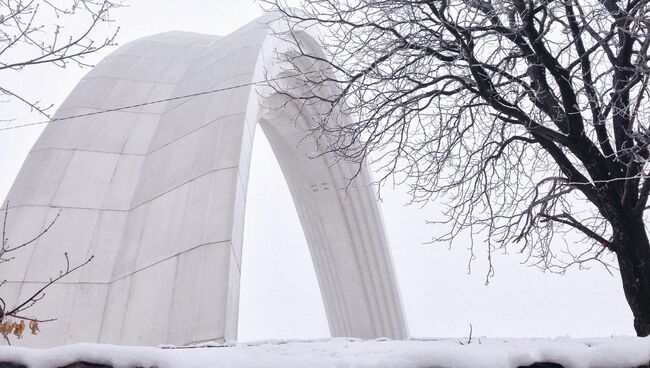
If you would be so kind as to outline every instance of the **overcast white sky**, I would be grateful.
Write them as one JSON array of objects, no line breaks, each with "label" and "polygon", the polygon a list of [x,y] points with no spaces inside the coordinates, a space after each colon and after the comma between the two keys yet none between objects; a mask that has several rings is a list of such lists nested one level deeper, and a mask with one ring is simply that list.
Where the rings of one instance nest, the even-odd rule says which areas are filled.
[{"label": "overcast white sky", "polygon": [[[471,275],[467,273],[467,239],[460,239],[450,251],[446,245],[424,245],[436,229],[424,220],[439,218],[439,207],[406,207],[405,188],[383,190],[382,208],[411,334],[418,337],[459,337],[467,334],[471,322],[474,336],[508,337],[601,336],[634,334],[631,314],[625,301],[618,276],[612,277],[595,264],[591,270],[570,272],[563,276],[545,273],[520,264],[523,259],[517,254],[497,255],[494,260],[496,274],[485,287],[486,258],[480,247]],[[307,247],[289,192],[270,148],[258,128],[249,185],[245,230],[240,318],[240,341],[268,338],[298,338],[325,337],[329,335],[315,275]],[[258,5],[249,0],[137,0],[115,14],[116,24],[121,27],[118,41],[122,44],[146,35],[173,30],[179,30],[215,34],[227,34],[262,14]],[[27,95],[58,105],[88,70],[39,68],[16,75],[0,76]],[[5,197],[26,156],[43,126],[0,132],[0,199]],[[2,105],[3,117],[16,117],[14,124],[22,124],[43,119],[6,102]],[[108,52],[103,52],[93,59],[98,60]]]}]

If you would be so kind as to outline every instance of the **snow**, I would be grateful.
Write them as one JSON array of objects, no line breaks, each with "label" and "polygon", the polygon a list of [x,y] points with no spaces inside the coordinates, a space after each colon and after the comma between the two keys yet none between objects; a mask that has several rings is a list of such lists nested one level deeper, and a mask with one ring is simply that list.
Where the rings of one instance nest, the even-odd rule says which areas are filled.
[{"label": "snow", "polygon": [[624,337],[607,338],[579,339],[562,338],[550,339],[496,339],[474,338],[468,344],[467,339],[413,340],[398,341],[381,339],[364,341],[356,339],[342,338],[319,340],[285,341],[281,340],[182,347],[163,346],[157,347],[122,346],[102,344],[76,344],[47,349],[33,349],[9,346],[0,347],[0,361],[20,363],[32,368],[58,367],[81,361],[118,367],[157,367],[161,368],[210,367],[250,368],[254,367],[303,368],[341,368],[348,367],[363,368],[368,367],[381,368],[398,367],[402,368],[433,367],[476,368],[515,367],[531,365],[536,362],[551,362],[560,364],[567,368],[599,367],[616,368],[629,368],[650,363],[650,338]]}]

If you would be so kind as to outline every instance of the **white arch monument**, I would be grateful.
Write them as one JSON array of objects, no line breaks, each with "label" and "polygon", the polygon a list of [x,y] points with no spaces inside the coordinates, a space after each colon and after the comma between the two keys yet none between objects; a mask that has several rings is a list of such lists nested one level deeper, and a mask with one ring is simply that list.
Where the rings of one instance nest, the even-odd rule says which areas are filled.
[{"label": "white arch monument", "polygon": [[[266,133],[288,183],[310,249],[332,336],[404,338],[408,335],[383,224],[368,172],[363,170],[356,186],[345,193],[342,189],[354,166],[306,157],[314,151],[314,141],[299,144],[311,119],[288,106],[280,111],[265,109],[256,88],[250,86],[135,108],[58,121],[48,125],[32,149],[9,195],[10,215],[8,234],[15,243],[38,233],[62,209],[56,225],[32,247],[28,247],[0,269],[0,277],[9,280],[0,290],[7,305],[32,293],[61,268],[64,250],[75,264],[94,254],[93,262],[48,290],[47,296],[27,313],[41,318],[58,317],[57,321],[42,326],[42,335],[25,338],[22,345],[47,346],[78,342],[98,342],[128,344],[187,344],[205,341],[236,339],[244,210],[253,136],[258,122]],[[263,80],[265,71],[274,71],[270,56],[287,46],[271,35],[263,17],[225,37],[173,32],[146,37],[121,47],[92,69],[79,83],[59,109],[55,117],[72,116]]]}]

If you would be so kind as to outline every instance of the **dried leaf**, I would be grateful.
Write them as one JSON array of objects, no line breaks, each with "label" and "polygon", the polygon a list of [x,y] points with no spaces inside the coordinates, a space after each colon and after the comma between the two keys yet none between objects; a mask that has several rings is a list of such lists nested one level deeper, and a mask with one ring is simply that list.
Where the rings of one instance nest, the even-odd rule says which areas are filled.
[{"label": "dried leaf", "polygon": [[7,338],[8,335],[13,331],[15,322],[9,320],[5,320],[1,325],[0,323],[0,333],[3,337]]},{"label": "dried leaf", "polygon": [[14,326],[13,334],[19,339],[23,338],[22,337],[23,332],[25,328],[25,323],[22,319],[19,323],[15,323]]},{"label": "dried leaf", "polygon": [[37,335],[40,331],[38,325],[38,321],[32,320],[29,323],[29,327],[31,331],[32,335]]}]

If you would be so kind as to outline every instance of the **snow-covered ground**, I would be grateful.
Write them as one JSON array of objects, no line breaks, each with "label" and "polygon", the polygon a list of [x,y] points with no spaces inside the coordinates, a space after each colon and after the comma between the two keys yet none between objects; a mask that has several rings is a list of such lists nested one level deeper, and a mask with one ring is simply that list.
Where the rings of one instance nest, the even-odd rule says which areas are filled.
[{"label": "snow-covered ground", "polygon": [[187,348],[122,346],[99,344],[77,344],[42,350],[8,346],[0,347],[0,362],[21,363],[31,368],[58,367],[79,361],[122,367],[156,367],[160,368],[205,367],[247,368],[254,367],[292,368],[347,367],[391,367],[410,368],[423,367],[486,368],[526,366],[536,362],[552,362],[568,367],[601,367],[605,368],[634,367],[650,363],[650,338],[623,337],[609,338],[577,339],[561,338],[553,339],[482,339],[474,337],[470,343],[465,340],[413,340],[403,341],[381,340],[363,341],[355,339],[339,338],[328,340],[298,341],[265,341],[261,342],[203,346]]}]

